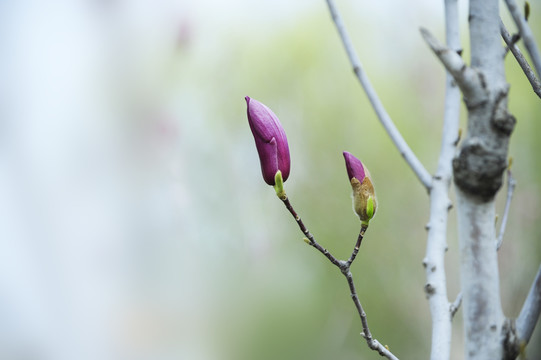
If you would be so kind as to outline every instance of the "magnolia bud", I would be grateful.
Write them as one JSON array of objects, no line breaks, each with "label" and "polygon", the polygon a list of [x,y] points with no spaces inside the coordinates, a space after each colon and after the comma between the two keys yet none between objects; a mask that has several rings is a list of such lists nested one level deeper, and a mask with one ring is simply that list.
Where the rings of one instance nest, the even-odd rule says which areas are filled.
[{"label": "magnolia bud", "polygon": [[281,178],[285,182],[290,174],[290,157],[287,139],[285,132],[277,116],[266,106],[258,101],[246,96],[248,121],[255,140],[256,147],[259,155],[261,168],[263,177],[266,183],[272,186],[276,185],[275,177],[280,170]]},{"label": "magnolia bud", "polygon": [[371,179],[369,171],[364,166],[361,161],[350,153],[345,151],[343,153],[345,160],[348,176],[353,192],[353,210],[359,217],[362,224],[367,225],[375,214],[377,206],[377,202],[374,188]]}]

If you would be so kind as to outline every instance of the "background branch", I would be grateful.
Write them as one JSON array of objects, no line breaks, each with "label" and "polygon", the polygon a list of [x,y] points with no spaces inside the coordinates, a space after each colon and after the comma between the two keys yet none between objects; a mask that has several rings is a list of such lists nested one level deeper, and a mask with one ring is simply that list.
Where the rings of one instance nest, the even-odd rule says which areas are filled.
[{"label": "background branch", "polygon": [[530,339],[541,312],[541,266],[540,266],[518,317],[516,321],[516,327],[519,343],[528,343]]},{"label": "background branch", "polygon": [[[451,74],[447,73],[445,91],[444,115],[441,146],[436,173],[434,177],[430,194],[430,215],[428,227],[426,254],[423,263],[426,275],[425,291],[429,302],[432,326],[431,347],[431,359],[450,359],[452,331],[451,327],[452,311],[450,316],[450,305],[448,300],[445,269],[445,254],[447,246],[447,232],[448,214],[451,204],[448,194],[452,176],[452,169],[451,162],[456,149],[456,140],[458,133],[460,102],[460,92]],[[447,43],[450,48],[455,49],[454,53],[458,56],[457,52],[460,48],[458,14],[458,7],[457,0],[445,0],[445,18]]]},{"label": "background branch", "polygon": [[508,47],[508,48],[514,56],[527,78],[530,83],[535,94],[537,94],[541,99],[541,84],[539,80],[532,69],[524,56],[506,29],[504,24],[500,20],[500,29],[501,35]]},{"label": "background branch", "polygon": [[518,28],[527,50],[530,55],[533,64],[535,69],[536,69],[537,75],[541,77],[541,57],[532,32],[528,24],[523,15],[520,11],[517,5],[515,0],[504,0],[512,17]]},{"label": "background branch", "polygon": [[381,123],[404,159],[427,190],[431,189],[432,178],[431,176],[410,148],[398,130],[382,104],[375,90],[372,86],[355,51],[342,19],[333,0],[326,0],[334,23],[337,29],[347,54],[356,76],[367,96]]}]

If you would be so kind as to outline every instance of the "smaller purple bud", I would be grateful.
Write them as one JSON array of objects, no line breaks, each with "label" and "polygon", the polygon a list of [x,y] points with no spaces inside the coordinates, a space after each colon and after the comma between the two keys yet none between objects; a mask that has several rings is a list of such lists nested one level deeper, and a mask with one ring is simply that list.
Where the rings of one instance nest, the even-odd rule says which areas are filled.
[{"label": "smaller purple bud", "polygon": [[246,96],[247,108],[247,114],[250,128],[254,137],[257,150],[259,155],[261,168],[263,177],[266,183],[272,186],[276,185],[275,178],[278,171],[280,171],[284,183],[287,179],[290,172],[290,157],[288,144],[285,132],[277,116],[268,107],[256,100]]},{"label": "smaller purple bud", "polygon": [[360,160],[358,159],[350,153],[344,150],[343,155],[345,159],[347,172],[350,182],[352,178],[356,178],[361,184],[365,177],[365,172],[364,167]]},{"label": "smaller purple bud", "polygon": [[362,224],[368,226],[369,222],[375,214],[377,206],[377,202],[375,192],[369,172],[364,166],[359,159],[358,159],[350,153],[345,151],[343,154],[345,159],[348,176],[353,192],[353,207],[354,211],[359,217]]}]

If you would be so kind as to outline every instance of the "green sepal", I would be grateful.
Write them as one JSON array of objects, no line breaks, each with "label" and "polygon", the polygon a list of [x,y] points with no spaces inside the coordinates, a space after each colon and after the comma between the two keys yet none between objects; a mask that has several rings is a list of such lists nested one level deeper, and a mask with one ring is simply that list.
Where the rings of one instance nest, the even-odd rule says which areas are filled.
[{"label": "green sepal", "polygon": [[374,213],[374,200],[372,196],[369,196],[366,206],[366,212],[368,219],[371,219],[373,217]]},{"label": "green sepal", "polygon": [[287,196],[284,189],[283,182],[282,174],[280,170],[278,170],[275,175],[275,183],[274,188],[276,192],[276,195],[282,200],[286,200]]},{"label": "green sepal", "polygon": [[361,218],[361,224],[364,226],[368,227],[370,221],[374,215],[375,212],[374,199],[372,196],[369,196],[366,202],[366,207],[365,211],[366,217],[363,221]]}]

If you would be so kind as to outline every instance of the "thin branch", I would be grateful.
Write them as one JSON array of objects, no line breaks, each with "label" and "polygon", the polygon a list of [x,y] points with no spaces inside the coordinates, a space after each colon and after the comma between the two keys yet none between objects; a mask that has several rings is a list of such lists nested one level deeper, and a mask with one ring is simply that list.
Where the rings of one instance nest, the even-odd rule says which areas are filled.
[{"label": "thin branch", "polygon": [[357,255],[365,233],[369,225],[363,224],[360,231],[356,244],[352,253],[350,257],[347,262],[348,268],[351,264],[355,259]]},{"label": "thin branch", "polygon": [[541,312],[541,266],[540,266],[520,313],[516,321],[517,334],[520,342],[525,344],[529,342],[530,339]]},{"label": "thin branch", "polygon": [[512,174],[509,168],[507,171],[507,195],[502,222],[500,228],[499,234],[497,240],[497,250],[499,250],[502,245],[507,222],[509,213],[510,205],[516,184],[516,182],[512,175]]},{"label": "thin branch", "polygon": [[398,358],[389,350],[375,339],[373,338],[368,326],[367,317],[358,297],[354,283],[352,274],[350,271],[350,266],[354,259],[358,251],[366,230],[367,226],[362,226],[355,248],[349,260],[347,261],[342,261],[337,259],[327,250],[317,243],[314,237],[305,226],[300,217],[293,208],[288,198],[286,197],[281,199],[288,210],[294,218],[303,234],[307,237],[309,245],[315,248],[327,258],[331,263],[337,267],[346,278],[349,286],[352,299],[359,314],[362,325],[363,331],[362,335],[365,339],[369,348],[377,352],[381,355],[391,360],[398,360]]},{"label": "thin branch", "polygon": [[541,76],[541,56],[539,50],[537,46],[532,32],[528,24],[523,15],[520,11],[515,1],[516,0],[505,0],[509,11],[511,14],[519,30],[520,34],[529,53],[538,76]]},{"label": "thin branch", "polygon": [[384,346],[377,340],[373,338],[368,326],[366,315],[364,311],[357,295],[351,272],[349,272],[349,266],[346,273],[343,272],[347,280],[348,284],[350,288],[351,294],[352,299],[358,311],[362,323],[363,331],[361,334],[365,339],[370,349],[377,351],[380,355],[385,357],[391,360],[398,360],[398,358],[388,349]]},{"label": "thin branch", "polygon": [[315,248],[328,258],[329,261],[338,267],[342,266],[341,262],[334,257],[327,249],[323,248],[320,244],[316,242],[315,238],[313,236],[305,226],[302,221],[300,217],[295,211],[290,203],[289,199],[286,197],[283,199],[281,199],[288,210],[294,218],[303,234],[307,237],[309,241],[309,245],[313,246]]},{"label": "thin branch", "polygon": [[462,298],[463,300],[462,292],[460,292],[457,296],[455,300],[451,305],[450,308],[450,313],[452,319],[456,313],[459,309],[461,304],[462,304]]},{"label": "thin branch", "polygon": [[415,155],[402,136],[386,111],[377,94],[370,82],[355,51],[342,19],[333,0],[326,0],[334,23],[337,29],[349,59],[357,78],[364,90],[382,125],[399,151],[420,181],[424,185],[427,190],[431,189],[432,177]]},{"label": "thin branch", "polygon": [[508,32],[504,24],[500,20],[500,27],[501,35],[507,45],[509,49],[516,59],[519,65],[522,69],[526,77],[530,83],[535,94],[537,94],[541,99],[541,83],[530,66],[528,62],[522,53],[519,49],[514,40]]}]

